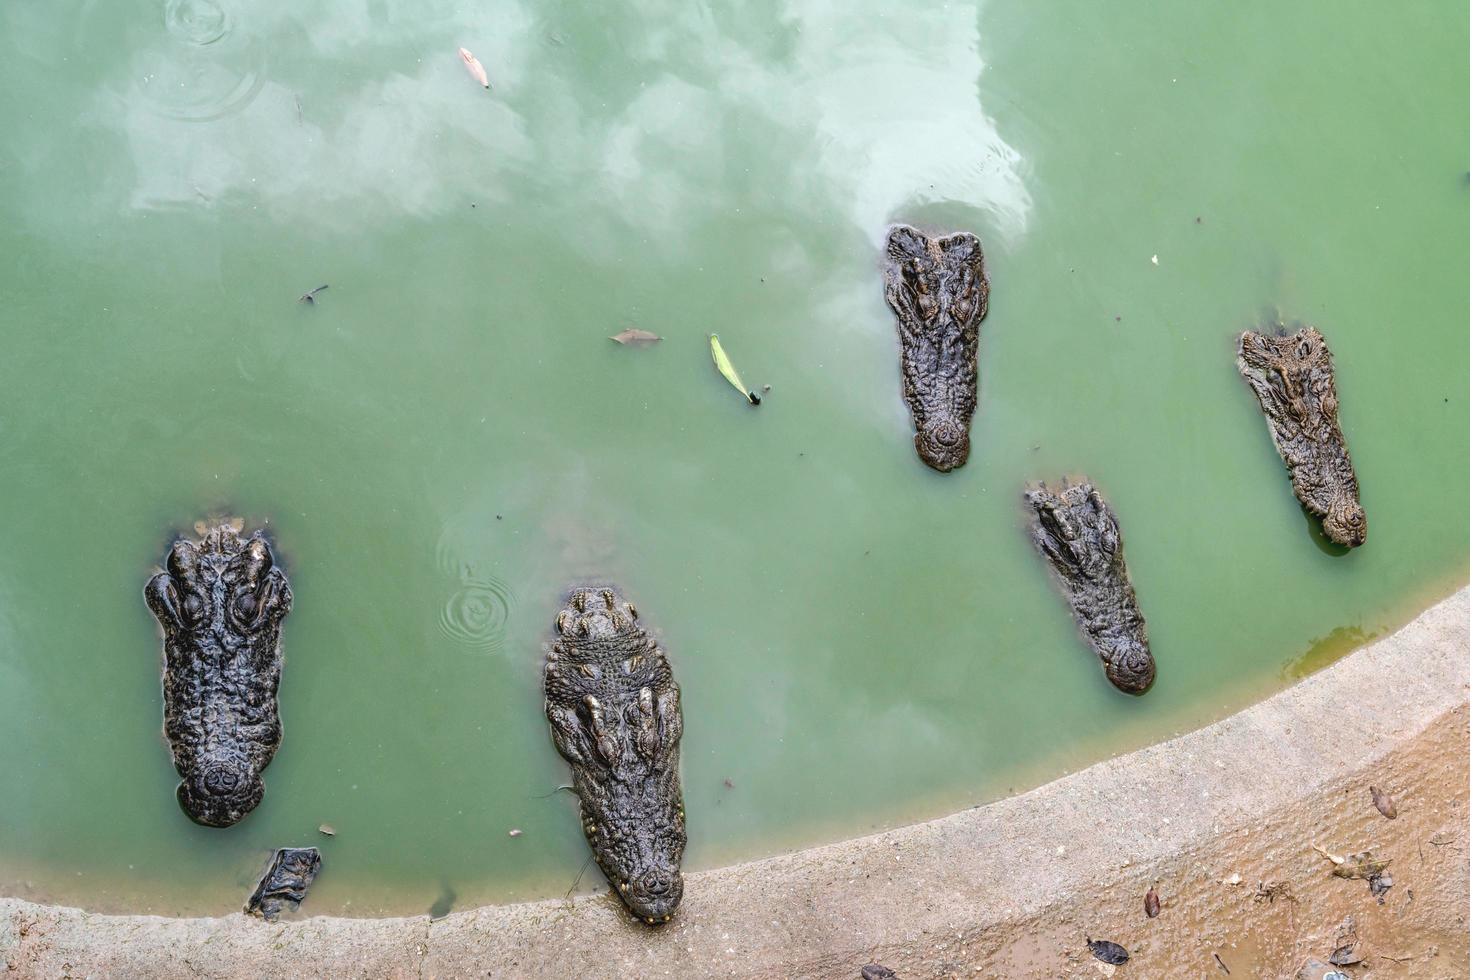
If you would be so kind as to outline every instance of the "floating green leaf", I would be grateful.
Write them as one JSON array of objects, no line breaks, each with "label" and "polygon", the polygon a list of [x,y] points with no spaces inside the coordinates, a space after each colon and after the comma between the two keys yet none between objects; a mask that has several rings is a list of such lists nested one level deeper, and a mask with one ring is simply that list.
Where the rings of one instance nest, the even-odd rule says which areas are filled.
[{"label": "floating green leaf", "polygon": [[717,334],[710,334],[710,345],[714,364],[721,374],[753,405],[760,405],[760,398],[743,383],[719,341]]}]

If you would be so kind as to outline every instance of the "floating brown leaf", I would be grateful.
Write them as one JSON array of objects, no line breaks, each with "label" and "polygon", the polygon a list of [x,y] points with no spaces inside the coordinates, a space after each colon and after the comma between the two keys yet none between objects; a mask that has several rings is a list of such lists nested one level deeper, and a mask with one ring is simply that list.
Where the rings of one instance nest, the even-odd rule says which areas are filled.
[{"label": "floating brown leaf", "polygon": [[1392,796],[1374,786],[1370,786],[1370,793],[1375,806],[1383,816],[1391,820],[1396,818],[1398,814],[1395,800]]},{"label": "floating brown leaf", "polygon": [[1160,913],[1160,902],[1155,888],[1151,886],[1145,896],[1144,905],[1145,913],[1148,918],[1152,918],[1157,917]]},{"label": "floating brown leaf", "polygon": [[649,331],[637,328],[628,328],[609,338],[617,343],[625,345],[643,346],[661,341],[661,337]]}]

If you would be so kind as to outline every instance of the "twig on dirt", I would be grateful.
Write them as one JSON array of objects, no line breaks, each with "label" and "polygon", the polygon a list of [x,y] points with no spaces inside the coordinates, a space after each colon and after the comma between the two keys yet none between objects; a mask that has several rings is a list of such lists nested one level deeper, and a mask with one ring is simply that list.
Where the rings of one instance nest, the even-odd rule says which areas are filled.
[{"label": "twig on dirt", "polygon": [[1258,882],[1258,888],[1254,896],[1256,901],[1266,900],[1272,904],[1278,896],[1294,903],[1297,901],[1288,882],[1282,881],[1268,882]]}]

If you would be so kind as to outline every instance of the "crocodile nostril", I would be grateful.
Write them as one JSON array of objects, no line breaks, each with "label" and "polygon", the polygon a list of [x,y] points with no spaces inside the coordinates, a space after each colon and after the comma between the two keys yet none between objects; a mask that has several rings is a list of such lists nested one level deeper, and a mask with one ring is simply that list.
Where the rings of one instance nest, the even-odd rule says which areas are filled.
[{"label": "crocodile nostril", "polygon": [[659,896],[668,893],[672,886],[672,879],[669,875],[657,872],[645,876],[643,883],[644,888],[649,895]]},{"label": "crocodile nostril", "polygon": [[226,766],[215,766],[206,770],[203,775],[201,781],[203,787],[208,794],[218,796],[224,796],[232,794],[237,790],[243,781],[240,773],[234,767]]}]

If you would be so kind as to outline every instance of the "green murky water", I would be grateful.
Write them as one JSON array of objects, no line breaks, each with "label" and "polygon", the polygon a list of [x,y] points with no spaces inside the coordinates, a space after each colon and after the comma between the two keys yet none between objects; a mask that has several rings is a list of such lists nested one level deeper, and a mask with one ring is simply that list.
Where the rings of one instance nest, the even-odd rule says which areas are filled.
[{"label": "green murky water", "polygon": [[[0,891],[96,906],[222,912],[237,907],[272,846],[318,842],[318,823],[337,827],[307,911],[373,913],[563,894],[586,854],[540,712],[538,662],[562,586],[581,577],[617,579],[663,632],[685,691],[689,866],[707,867],[950,811],[1219,716],[1388,627],[1466,577],[1470,529],[1458,502],[1468,480],[1470,133],[1462,123],[1470,8],[1442,3],[1356,11],[1324,1],[1272,6],[978,3],[484,3],[339,0],[312,6],[231,0],[13,0],[0,8],[0,330]],[[178,810],[161,728],[158,637],[139,592],[175,529],[225,511],[270,524],[298,598],[285,628],[284,739],[260,810],[228,832],[193,827]],[[875,270],[885,224],[898,219],[981,234],[993,282],[971,463],[947,478],[917,463],[899,394],[895,333]],[[1319,324],[1337,353],[1342,411],[1371,523],[1368,546],[1342,558],[1316,546],[1232,358],[1232,336],[1269,308]],[[1142,701],[1113,693],[1083,646],[1022,531],[1022,481],[1085,471],[1113,499],[1159,663],[1159,683]],[[710,367],[704,335],[715,329],[765,405],[746,408]],[[650,350],[620,349],[605,337],[632,325],[668,338]],[[464,44],[480,56],[495,88],[476,87],[454,54]],[[331,287],[312,308],[295,297],[322,282]]]}]

